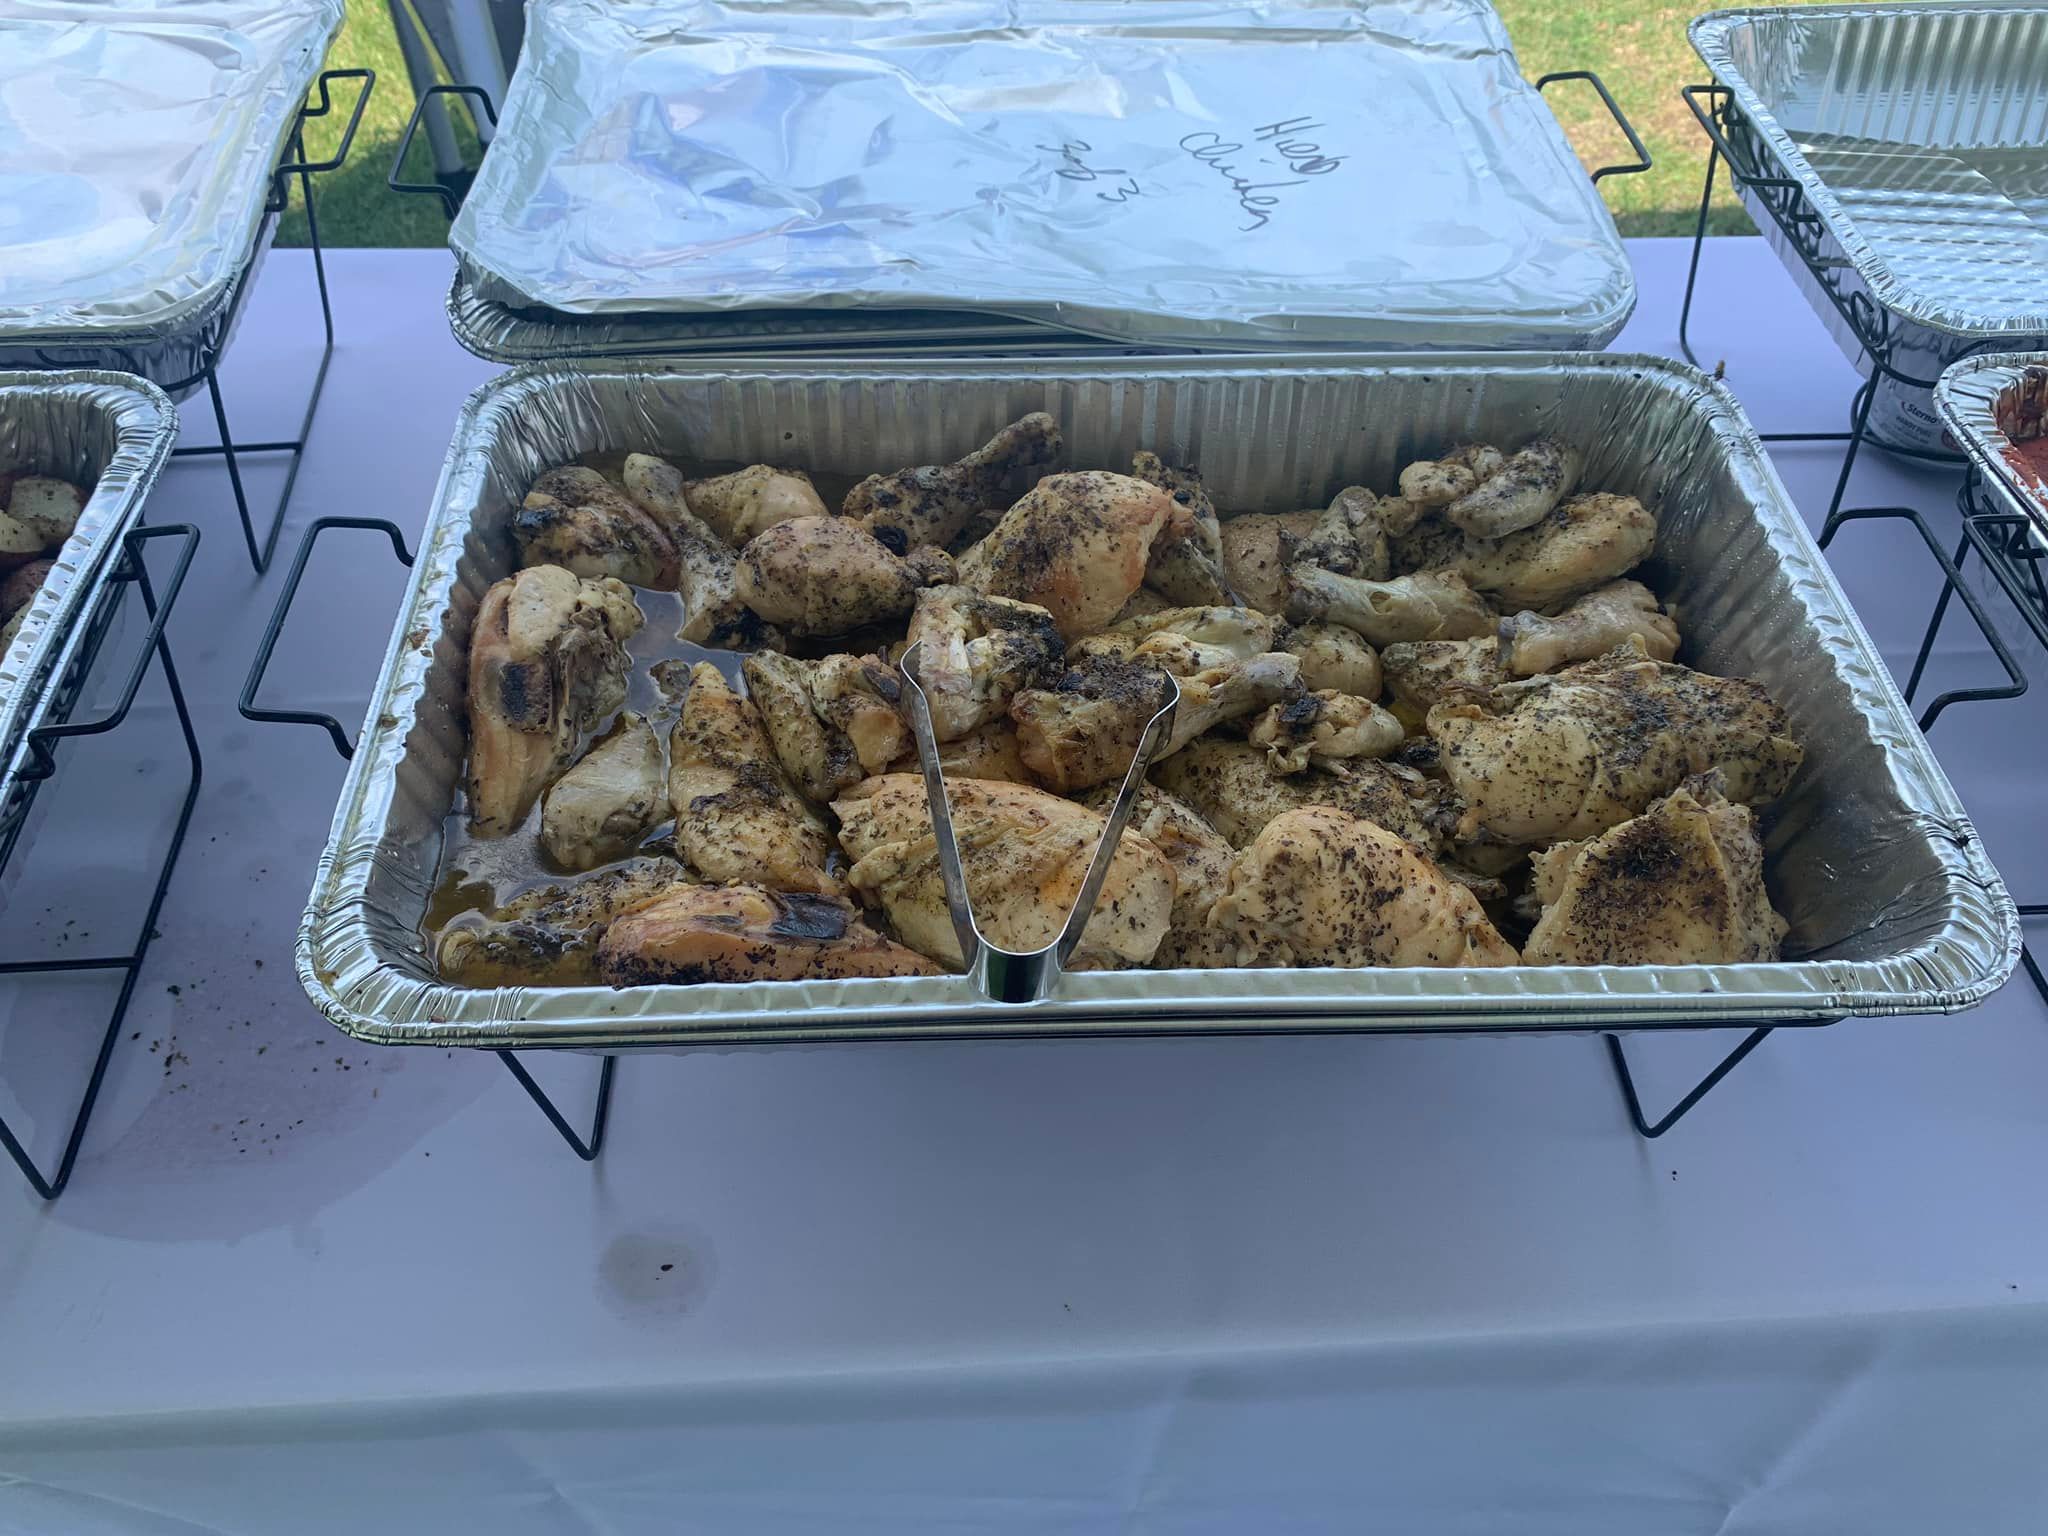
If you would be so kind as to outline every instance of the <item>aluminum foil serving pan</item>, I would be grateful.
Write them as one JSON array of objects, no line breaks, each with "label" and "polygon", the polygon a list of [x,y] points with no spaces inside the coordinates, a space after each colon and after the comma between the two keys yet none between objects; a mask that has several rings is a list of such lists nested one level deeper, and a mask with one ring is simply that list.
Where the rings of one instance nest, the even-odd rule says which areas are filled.
[{"label": "aluminum foil serving pan", "polygon": [[1972,352],[2048,347],[2048,3],[1887,4],[1717,11],[1695,19],[1689,33],[1700,56],[1733,98],[1729,138],[1739,176],[1788,179],[1818,220],[1818,248],[1806,255],[1793,248],[1753,187],[1741,186],[1742,197],[1850,358],[1868,367],[1867,347],[1820,288],[1808,264],[1828,274],[1884,347],[1892,370],[1920,384],[1881,378],[1869,420],[1882,440],[1924,451],[1943,446],[1930,391],[1945,366]]},{"label": "aluminum foil serving pan", "polygon": [[1611,219],[1547,107],[1521,76],[1505,28],[1484,0],[1266,0],[1224,9],[1187,0],[944,0],[909,8],[866,0],[693,0],[617,6],[605,0],[532,0],[525,49],[490,148],[450,235],[480,299],[581,317],[804,309],[973,311],[1155,348],[1452,347],[1582,348],[1605,345],[1633,308],[1634,280]]},{"label": "aluminum foil serving pan", "polygon": [[2036,541],[2048,547],[2048,353],[1983,355],[1957,363],[1942,375],[1935,396],[1945,430],[1960,445],[2009,510],[2029,518]]},{"label": "aluminum foil serving pan", "polygon": [[123,536],[139,521],[144,501],[178,435],[177,413],[155,386],[126,374],[86,371],[28,373],[0,371],[0,471],[54,476],[91,489],[86,505],[0,661],[0,763],[7,765],[3,783],[11,789],[25,739],[58,656],[91,601]]},{"label": "aluminum foil serving pan", "polygon": [[[319,1007],[347,1033],[381,1043],[602,1047],[967,1035],[1350,1029],[1500,1029],[1786,1021],[1963,1009],[1997,988],[2017,961],[2018,919],[1966,816],[1731,395],[1691,369],[1647,357],[1465,358],[1289,362],[1269,367],[1219,359],[1000,364],[568,366],[514,370],[482,388],[464,409],[311,895],[297,950],[301,980]],[[1199,466],[1219,505],[1236,513],[1308,506],[1346,484],[1388,485],[1415,456],[1457,442],[1553,433],[1588,447],[1584,482],[1639,495],[1659,509],[1662,532],[1654,582],[1685,617],[1695,665],[1761,679],[1787,708],[1808,756],[1792,788],[1764,817],[1775,903],[1792,924],[1784,963],[1709,967],[1148,971],[1064,975],[1046,1002],[991,1004],[962,977],[643,987],[466,989],[437,981],[421,932],[464,762],[467,634],[485,589],[515,568],[509,521],[537,473],[585,453],[657,446],[705,462],[777,461],[845,475],[957,457],[1018,416],[1043,409],[1059,418],[1073,465],[1124,465],[1141,446]]]},{"label": "aluminum foil serving pan", "polygon": [[0,0],[0,367],[112,366],[168,382],[185,381],[225,344],[233,298],[273,227],[264,210],[273,171],[343,12],[342,0]]}]

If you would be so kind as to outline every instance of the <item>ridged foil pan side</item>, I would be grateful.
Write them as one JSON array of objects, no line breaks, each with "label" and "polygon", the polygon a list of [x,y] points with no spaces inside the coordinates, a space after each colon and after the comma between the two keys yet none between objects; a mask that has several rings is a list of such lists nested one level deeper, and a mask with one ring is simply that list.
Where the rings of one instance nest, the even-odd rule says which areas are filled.
[{"label": "ridged foil pan side", "polygon": [[[382,1043],[606,1047],[992,1034],[1547,1027],[1789,1021],[1966,1008],[1998,987],[2018,959],[2018,918],[1971,825],[1731,395],[1695,371],[1652,357],[1476,357],[1257,364],[1215,359],[1058,363],[558,367],[515,370],[480,389],[463,411],[301,928],[297,965],[310,997],[345,1032]],[[1306,969],[1111,973],[1067,977],[1053,1002],[1018,1008],[976,1002],[958,978],[664,987],[466,989],[436,982],[419,932],[465,752],[466,637],[484,590],[514,567],[508,517],[541,469],[588,451],[651,447],[712,462],[769,459],[843,473],[952,458],[1032,409],[1063,421],[1072,464],[1124,464],[1141,445],[1200,467],[1219,504],[1234,512],[1298,508],[1347,483],[1386,485],[1413,456],[1455,442],[1552,432],[1588,447],[1585,483],[1638,493],[1659,506],[1664,534],[1651,582],[1676,604],[1697,665],[1761,678],[1788,709],[1809,756],[1790,793],[1764,816],[1774,895],[1791,924],[1790,961],[1767,965],[1471,971]]]},{"label": "ridged foil pan side", "polygon": [[2018,462],[2006,452],[2012,439],[2011,417],[2023,389],[2043,397],[2030,403],[2035,414],[2048,409],[2048,353],[2005,353],[1973,357],[1946,370],[1934,391],[1942,422],[2009,511],[2029,518],[2035,541],[2048,549],[2048,477]]},{"label": "ridged foil pan side", "polygon": [[0,345],[11,362],[26,348],[137,347],[199,335],[224,312],[237,280],[252,265],[272,176],[306,93],[344,16],[337,0],[0,0],[0,166],[14,217],[0,237]]},{"label": "ridged foil pan side", "polygon": [[120,540],[139,520],[144,501],[178,437],[177,411],[160,390],[140,378],[114,372],[70,371],[62,372],[0,372],[0,469],[54,475],[92,488],[85,508],[0,662],[0,760],[7,768],[0,780],[0,802],[11,793],[23,759],[25,742],[57,660],[103,578]]},{"label": "ridged foil pan side", "polygon": [[1134,349],[1017,320],[959,312],[905,311],[756,310],[718,315],[663,314],[577,316],[544,309],[515,307],[483,296],[460,267],[445,301],[451,329],[458,343],[483,360],[509,365],[656,356],[801,354],[806,357],[901,356],[1126,355]]},{"label": "ridged foil pan side", "polygon": [[[1732,142],[1755,155],[1739,172],[1794,181],[1820,221],[1818,261],[1847,296],[1876,305],[1893,369],[1928,384],[1926,389],[1881,379],[1871,421],[1883,438],[1926,451],[1941,447],[1930,387],[1945,367],[1974,351],[2048,343],[2048,5],[2029,3],[1892,4],[1738,9],[1703,14],[1688,29],[1696,51],[1732,97],[1742,126]],[[1867,368],[1863,348],[1753,190],[1741,187],[1741,198],[1847,356]]]},{"label": "ridged foil pan side", "polygon": [[531,0],[524,50],[491,145],[449,238],[482,298],[582,315],[782,309],[951,310],[996,315],[1150,348],[1600,348],[1617,334],[1636,302],[1633,275],[1609,213],[1544,101],[1522,76],[1506,30],[1486,0],[1256,0],[1224,8],[1194,0],[793,0],[768,7],[742,0]]},{"label": "ridged foil pan side", "polygon": [[245,297],[257,281],[275,236],[277,219],[265,218],[248,264],[218,296],[218,302],[193,317],[191,328],[164,335],[107,333],[26,345],[8,345],[0,338],[0,368],[88,370],[136,375],[159,387],[173,402],[182,402],[200,389],[205,368],[225,353],[241,323]]}]

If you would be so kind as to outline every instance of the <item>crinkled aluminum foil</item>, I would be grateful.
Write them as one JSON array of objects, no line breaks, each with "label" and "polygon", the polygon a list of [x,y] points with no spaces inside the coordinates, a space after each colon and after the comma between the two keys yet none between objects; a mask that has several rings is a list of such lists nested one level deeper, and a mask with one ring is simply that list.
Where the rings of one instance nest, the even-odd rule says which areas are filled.
[{"label": "crinkled aluminum foil", "polygon": [[252,265],[274,168],[343,13],[338,0],[0,0],[0,362],[18,366],[68,366],[90,357],[141,367],[165,381],[184,377],[220,335],[238,281]]},{"label": "crinkled aluminum foil", "polygon": [[873,0],[705,0],[617,5],[604,0],[533,0],[525,50],[491,148],[450,235],[482,298],[578,315],[803,308],[970,309],[1152,347],[1589,348],[1612,339],[1634,306],[1634,280],[1612,221],[1549,110],[1520,74],[1505,28],[1482,0],[1265,0],[1224,9],[1190,0],[939,0],[910,7]]},{"label": "crinkled aluminum foil", "polygon": [[2015,462],[2005,451],[2010,440],[2000,410],[2031,369],[2048,375],[2048,352],[1996,354],[1970,358],[1951,367],[1942,376],[1934,393],[1942,422],[2009,511],[2029,518],[2035,541],[2048,549],[2048,480]]},{"label": "crinkled aluminum foil", "polygon": [[[1380,363],[1361,357],[1262,366],[1222,359],[935,365],[566,366],[515,370],[484,386],[465,407],[313,888],[297,948],[300,978],[318,1007],[348,1034],[379,1043],[600,1048],[989,1034],[1548,1027],[1802,1021],[1967,1008],[2001,984],[2018,959],[2018,918],[1970,823],[1730,393],[1690,369],[1646,356],[1513,359],[1465,357]],[[1233,512],[1299,508],[1350,482],[1387,486],[1407,461],[1456,442],[1552,433],[1587,447],[1586,483],[1639,494],[1659,508],[1663,533],[1652,581],[1676,604],[1699,666],[1761,678],[1788,710],[1809,755],[1792,789],[1764,818],[1774,898],[1791,923],[1790,961],[1706,967],[1153,971],[1067,975],[1052,1002],[1013,1007],[977,1001],[962,978],[599,988],[470,989],[437,982],[420,932],[466,750],[465,659],[469,629],[486,587],[515,568],[508,520],[539,471],[593,450],[658,449],[712,463],[770,460],[843,474],[954,458],[1034,409],[1058,417],[1074,465],[1124,465],[1140,446],[1200,467],[1218,505]]]},{"label": "crinkled aluminum foil", "polygon": [[17,634],[0,659],[0,761],[8,765],[0,781],[0,802],[10,794],[21,766],[25,741],[58,657],[99,586],[122,537],[138,522],[143,504],[178,435],[177,412],[162,392],[142,379],[119,373],[73,371],[32,373],[0,372],[0,470],[52,475],[89,487],[91,493],[74,531],[58,553]]},{"label": "crinkled aluminum foil", "polygon": [[[1846,293],[1876,304],[1894,369],[1932,383],[1946,366],[1973,351],[2048,346],[2048,5],[2024,4],[1891,4],[1718,11],[1699,17],[1689,27],[1694,47],[1720,83],[1729,88],[1759,162],[1738,170],[1795,180],[1824,227],[1821,262]],[[1882,379],[1872,413],[1872,424],[1886,439],[1928,451],[1942,446],[1930,390]],[[1861,346],[1751,191],[1743,199],[1847,355],[1862,364]]]}]

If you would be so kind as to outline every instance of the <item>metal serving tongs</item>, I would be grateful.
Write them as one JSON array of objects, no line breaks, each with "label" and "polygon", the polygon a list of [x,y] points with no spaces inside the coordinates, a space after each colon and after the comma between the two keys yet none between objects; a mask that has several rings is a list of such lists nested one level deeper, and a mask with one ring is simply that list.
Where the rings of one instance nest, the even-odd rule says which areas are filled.
[{"label": "metal serving tongs", "polygon": [[985,938],[975,919],[951,814],[933,725],[920,674],[922,641],[907,649],[898,666],[907,686],[905,695],[931,817],[947,904],[971,981],[984,996],[999,1003],[1040,1002],[1052,993],[1089,921],[1150,762],[1170,734],[1181,693],[1176,679],[1162,670],[1161,701],[1142,734],[1077,897],[1056,939],[1030,953],[1004,950]]}]

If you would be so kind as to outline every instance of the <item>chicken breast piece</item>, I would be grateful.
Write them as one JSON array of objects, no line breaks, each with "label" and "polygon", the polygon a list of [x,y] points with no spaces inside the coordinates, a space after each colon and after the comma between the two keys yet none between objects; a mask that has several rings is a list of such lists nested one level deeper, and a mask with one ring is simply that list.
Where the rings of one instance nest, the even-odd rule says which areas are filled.
[{"label": "chicken breast piece", "polygon": [[841,898],[739,885],[680,887],[618,918],[610,925],[597,951],[599,977],[613,986],[925,975],[938,974],[933,962],[872,930],[852,905]]},{"label": "chicken breast piece", "polygon": [[1517,451],[1494,473],[1447,506],[1445,516],[1454,527],[1478,539],[1499,539],[1536,524],[1549,514],[1575,486],[1583,461],[1577,450],[1553,438],[1538,438]]},{"label": "chicken breast piece", "polygon": [[1675,658],[1680,633],[1648,588],[1635,581],[1624,580],[1607,584],[1578,599],[1555,616],[1547,617],[1526,611],[1502,619],[1498,629],[1499,651],[1511,676],[1528,677],[1599,657],[1635,638],[1641,641],[1647,655],[1660,662]]},{"label": "chicken breast piece", "polygon": [[1379,656],[1388,690],[1395,701],[1413,711],[1418,719],[1457,689],[1486,690],[1507,679],[1498,658],[1498,641],[1492,636],[1478,636],[1460,640],[1402,643],[1387,647]]},{"label": "chicken breast piece", "polygon": [[881,772],[911,744],[911,732],[899,709],[903,681],[897,669],[878,655],[856,655],[841,653],[823,657],[810,666],[807,679],[813,709],[828,726],[842,734],[853,745],[857,759],[869,775]]},{"label": "chicken breast piece", "polygon": [[895,760],[909,743],[909,731],[894,707],[901,683],[894,669],[878,658],[840,654],[812,661],[759,652],[744,659],[741,667],[750,697],[760,713],[782,770],[807,799],[824,804]]},{"label": "chicken breast piece", "polygon": [[612,577],[631,585],[654,588],[674,587],[679,554],[666,528],[596,471],[572,464],[543,472],[511,521],[523,566],[555,564],[586,578]]},{"label": "chicken breast piece", "polygon": [[[960,778],[1007,781],[1035,786],[1038,782],[1020,755],[1015,727],[1006,717],[981,726],[957,738],[939,743],[939,763],[949,783]],[[889,773],[921,773],[921,766],[913,742],[909,750],[887,767]]]},{"label": "chicken breast piece", "polygon": [[552,861],[561,868],[580,872],[623,858],[671,814],[666,788],[666,772],[660,744],[652,727],[638,713],[623,714],[615,728],[552,786],[542,802],[541,844]]},{"label": "chicken breast piece", "polygon": [[1304,688],[1319,691],[1326,689],[1376,701],[1382,693],[1383,673],[1380,659],[1371,644],[1354,631],[1337,625],[1312,622],[1287,626],[1277,640],[1277,647],[1298,656],[1301,662],[1299,680]]},{"label": "chicken breast piece", "polygon": [[1471,585],[1494,596],[1504,608],[1541,610],[1558,607],[1625,574],[1650,556],[1656,539],[1656,518],[1634,497],[1606,493],[1570,497],[1538,524],[1498,541],[1468,540],[1454,563]]},{"label": "chicken breast piece", "polygon": [[1699,674],[1677,664],[1653,662],[1634,642],[1606,657],[1556,673],[1496,687],[1484,696],[1440,704],[1429,711],[1428,730],[1442,748],[1445,772],[1466,806],[1457,834],[1461,840],[1533,845],[1593,837],[1641,812],[1693,775],[1721,769],[1728,797],[1751,805],[1772,799],[1787,789],[1804,753],[1788,733],[1788,717],[1758,682]]},{"label": "chicken breast piece", "polygon": [[1224,520],[1220,527],[1226,579],[1242,603],[1270,615],[1284,615],[1289,593],[1288,573],[1300,541],[1309,537],[1320,515],[1311,511],[1283,513],[1241,515]]},{"label": "chicken breast piece", "polygon": [[1403,469],[1398,479],[1400,499],[1418,512],[1444,508],[1475,490],[1481,483],[1495,475],[1506,464],[1506,456],[1489,445],[1461,445],[1448,450],[1440,459],[1417,461]]},{"label": "chicken breast piece", "polygon": [[961,581],[987,594],[1031,603],[1048,610],[1066,642],[1101,629],[1117,614],[1142,583],[1153,544],[1166,531],[1178,536],[1192,521],[1190,513],[1159,486],[1101,470],[1047,476],[1006,512],[993,531],[961,560]]},{"label": "chicken breast piece", "polygon": [[840,883],[827,872],[833,843],[824,823],[801,799],[780,770],[770,738],[755,704],[731,690],[715,665],[700,661],[690,669],[690,686],[671,737],[669,793],[676,820],[676,847],[685,864],[707,881],[755,883],[779,890],[838,895]]},{"label": "chicken breast piece", "polygon": [[1494,632],[1498,618],[1482,596],[1454,571],[1422,572],[1378,582],[1340,576],[1313,566],[1299,564],[1290,571],[1293,588],[1286,611],[1291,618],[1304,621],[1326,621],[1349,627],[1378,648],[1404,642],[1457,639]]},{"label": "chicken breast piece", "polygon": [[686,498],[684,477],[676,467],[651,455],[633,454],[626,458],[621,477],[633,502],[665,527],[677,553],[677,589],[685,612],[678,633],[679,640],[707,647],[749,650],[782,648],[782,635],[743,604],[737,594],[736,559],[724,536],[697,516]]},{"label": "chicken breast piece", "polygon": [[1132,477],[1160,486],[1189,513],[1191,520],[1185,527],[1169,530],[1155,542],[1147,566],[1144,585],[1180,605],[1230,604],[1234,602],[1225,573],[1219,518],[1197,469],[1169,467],[1154,453],[1142,450],[1133,457]]},{"label": "chicken breast piece", "polygon": [[1329,690],[1299,693],[1284,701],[1272,705],[1251,724],[1247,740],[1267,751],[1269,764],[1278,772],[1291,774],[1305,771],[1312,762],[1330,767],[1349,759],[1385,758],[1401,746],[1407,733],[1400,720],[1371,701]]},{"label": "chicken breast piece", "polygon": [[1065,671],[1051,688],[1021,690],[1010,705],[1021,758],[1043,785],[1069,793],[1121,778],[1127,773],[1161,698],[1160,670],[1177,675],[1181,695],[1170,732],[1152,761],[1168,757],[1218,724],[1257,712],[1295,690],[1299,662],[1287,653],[1271,653],[1244,661],[1229,659],[1182,673],[1169,659],[1176,635],[1155,636],[1124,662],[1093,658]]},{"label": "chicken breast piece", "polygon": [[948,547],[964,533],[991,522],[1003,501],[1003,487],[1012,477],[1057,461],[1064,445],[1057,421],[1047,413],[1031,413],[1002,429],[987,444],[952,464],[907,468],[887,474],[871,475],[850,490],[842,502],[841,514],[858,520],[871,531],[890,529],[901,535],[907,548],[925,545]]},{"label": "chicken breast piece", "polygon": [[[1089,863],[1108,826],[1105,817],[1083,806],[1025,785],[964,779],[948,782],[951,815],[977,925],[990,942],[1013,952],[1033,952],[1055,941],[1079,895]],[[833,807],[841,820],[840,842],[854,862],[847,881],[866,901],[880,906],[903,943],[955,970],[964,963],[946,902],[924,785],[918,776],[892,774],[871,782]],[[1071,964],[1078,968],[1143,965],[1154,956],[1168,928],[1174,895],[1174,873],[1159,850],[1128,830],[1124,831]]]},{"label": "chicken breast piece", "polygon": [[1545,905],[1524,949],[1524,959],[1531,964],[1598,965],[1738,964],[1776,960],[1788,924],[1771,906],[1763,882],[1763,855],[1750,810],[1722,795],[1717,775],[1692,779],[1643,813],[1586,842],[1559,844],[1535,858],[1536,888]]},{"label": "chicken breast piece", "polygon": [[1459,809],[1446,783],[1377,759],[1354,761],[1341,776],[1314,765],[1300,774],[1282,774],[1273,768],[1264,747],[1212,735],[1195,741],[1177,754],[1156,764],[1148,777],[1189,805],[1235,847],[1246,848],[1276,815],[1306,806],[1324,805],[1367,819],[1434,855],[1444,851]]},{"label": "chicken breast piece", "polygon": [[903,618],[912,608],[924,573],[850,518],[798,517],[774,525],[753,539],[738,557],[735,586],[739,599],[764,620],[800,635],[835,635]]},{"label": "chicken breast piece", "polygon": [[1517,952],[1496,931],[1472,894],[1407,842],[1374,824],[1327,807],[1311,806],[1275,816],[1231,868],[1226,891],[1212,906],[1206,925],[1216,946],[1237,966],[1497,967],[1518,964]]},{"label": "chicken breast piece", "polygon": [[934,734],[940,742],[952,741],[1004,717],[1017,690],[1049,682],[1061,672],[1064,641],[1050,614],[1038,605],[984,595],[961,585],[939,585],[918,592],[905,646],[921,645],[919,671],[930,708]]},{"label": "chicken breast piece", "polygon": [[830,514],[806,473],[758,464],[718,476],[688,481],[683,488],[688,508],[731,547],[739,550],[764,531],[780,523],[801,517],[823,517]]},{"label": "chicken breast piece", "polygon": [[627,586],[614,579],[588,581],[556,566],[536,566],[495,583],[486,593],[473,624],[468,661],[469,754],[467,787],[472,829],[481,836],[504,835],[520,826],[547,785],[580,755],[591,734],[624,703],[628,657],[624,647],[643,620]]},{"label": "chicken breast piece", "polygon": [[[1159,850],[1173,870],[1175,885],[1168,933],[1150,962],[1153,969],[1201,968],[1225,964],[1204,925],[1210,909],[1223,892],[1237,851],[1188,805],[1155,786],[1147,784],[1139,788],[1127,828]],[[1113,808],[1120,786],[1106,784],[1084,794],[1081,802],[1107,817]]]},{"label": "chicken breast piece", "polygon": [[680,864],[667,858],[646,857],[571,883],[547,885],[524,893],[491,912],[464,913],[444,927],[436,940],[436,970],[442,980],[471,987],[588,985],[597,982],[597,952],[603,933],[618,916],[689,881]]}]

